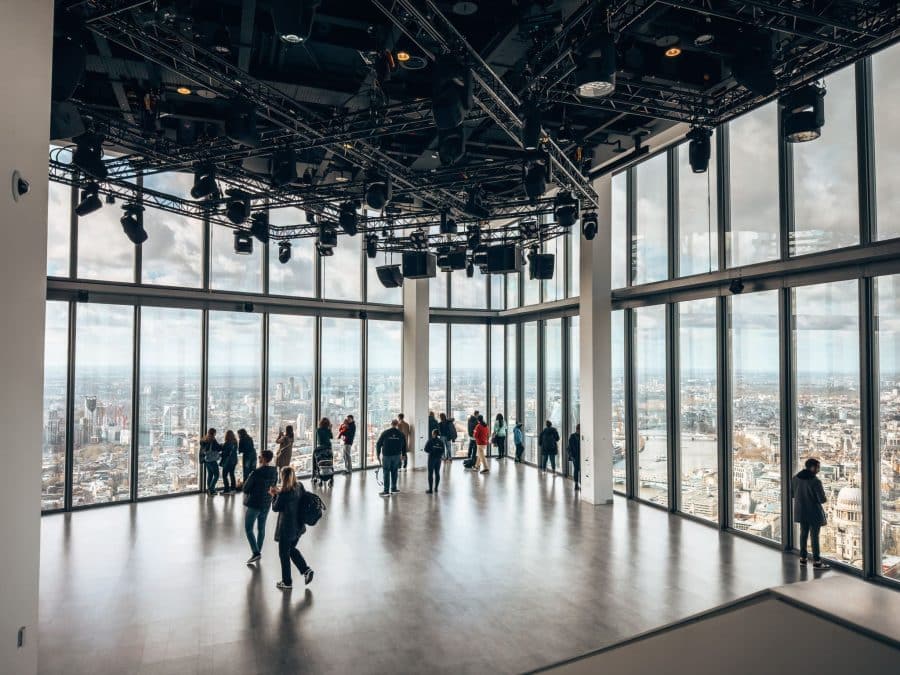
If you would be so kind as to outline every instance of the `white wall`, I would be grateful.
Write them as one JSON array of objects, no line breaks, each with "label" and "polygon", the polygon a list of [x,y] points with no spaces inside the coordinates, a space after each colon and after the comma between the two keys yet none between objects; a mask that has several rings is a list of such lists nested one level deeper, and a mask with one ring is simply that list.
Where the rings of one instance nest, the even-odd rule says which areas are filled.
[{"label": "white wall", "polygon": [[[0,452],[4,479],[0,495],[0,672],[7,673],[36,673],[40,526],[43,339],[46,286],[47,172],[52,43],[52,0],[1,0],[0,5],[0,91],[4,92],[0,113],[0,300],[0,371],[4,380],[0,392],[0,428],[4,432]],[[30,192],[17,203],[12,199],[11,176],[16,168],[31,182]],[[19,627],[26,626],[25,645],[17,649],[17,636]]]}]

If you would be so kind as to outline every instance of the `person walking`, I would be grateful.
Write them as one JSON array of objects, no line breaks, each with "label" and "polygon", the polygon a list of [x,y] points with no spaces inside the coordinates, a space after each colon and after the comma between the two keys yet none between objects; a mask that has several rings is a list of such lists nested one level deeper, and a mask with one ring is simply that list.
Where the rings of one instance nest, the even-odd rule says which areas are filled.
[{"label": "person walking", "polygon": [[432,436],[434,431],[438,429],[438,421],[433,411],[429,411],[428,416],[428,434],[429,440]]},{"label": "person walking", "polygon": [[200,459],[203,463],[206,471],[206,490],[209,496],[216,496],[216,488],[220,474],[219,465],[222,455],[222,447],[216,439],[216,429],[209,428],[206,435],[200,442]]},{"label": "person walking", "polygon": [[817,476],[821,468],[820,461],[815,458],[808,458],[805,463],[805,468],[794,476],[791,483],[791,491],[793,499],[793,507],[794,521],[800,525],[800,564],[806,566],[808,559],[807,542],[811,539],[813,565],[814,569],[829,569],[830,565],[820,559],[820,528],[827,523],[826,516],[822,505],[827,501],[822,482]]},{"label": "person walking", "polygon": [[294,431],[292,425],[287,425],[283,431],[280,430],[276,442],[277,447],[275,453],[276,468],[280,469],[290,465],[292,457],[292,450],[294,442]]},{"label": "person walking", "polygon": [[567,453],[569,461],[573,463],[573,478],[575,485],[575,491],[581,491],[580,480],[581,473],[580,458],[580,424],[576,424],[575,432],[570,434],[567,445]]},{"label": "person walking", "polygon": [[381,462],[384,475],[384,489],[381,495],[385,497],[398,492],[397,481],[401,458],[406,449],[406,442],[405,437],[399,429],[399,420],[393,419],[390,427],[381,433],[376,443],[376,459]]},{"label": "person walking", "polygon": [[238,445],[236,436],[232,430],[227,430],[225,436],[222,448],[222,455],[220,463],[222,468],[223,486],[223,495],[228,495],[236,491],[235,471],[238,457]]},{"label": "person walking", "polygon": [[355,439],[356,431],[356,424],[353,415],[348,415],[339,430],[339,439],[341,439],[344,463],[345,470],[345,474],[350,475],[352,471],[352,447]]},{"label": "person walking", "polygon": [[474,432],[477,425],[479,416],[480,416],[479,411],[475,410],[473,414],[467,419],[467,433],[469,440],[467,458],[474,461],[476,454],[477,444],[474,437]]},{"label": "person walking", "polygon": [[[278,477],[278,470],[271,465],[274,456],[271,450],[263,450],[259,457],[260,466],[252,471],[245,479],[242,488],[244,494],[245,516],[245,531],[251,550],[251,556],[247,561],[248,566],[260,560],[264,540],[266,523],[272,502],[270,490],[277,485]],[[257,528],[254,534],[254,523]]]},{"label": "person walking", "polygon": [[558,432],[553,426],[551,420],[545,421],[545,427],[542,431],[539,437],[539,446],[541,454],[541,459],[540,468],[542,472],[546,472],[546,465],[549,458],[552,472],[556,472],[556,457],[558,453],[558,443],[560,439]]},{"label": "person walking", "polygon": [[427,466],[428,470],[428,484],[427,495],[437,491],[440,483],[440,475],[442,456],[446,446],[440,437],[438,429],[434,429],[429,440],[423,449],[426,453],[428,458]]},{"label": "person walking", "polygon": [[524,434],[522,422],[516,422],[513,431],[513,437],[515,449],[515,463],[520,463],[523,461],[524,447]]},{"label": "person walking", "polygon": [[316,440],[313,459],[312,475],[314,478],[318,476],[318,464],[315,458],[317,453],[322,453],[327,454],[332,452],[332,443],[333,439],[332,426],[330,420],[326,417],[322,417],[319,422],[316,432]]},{"label": "person walking", "polygon": [[501,412],[496,415],[493,431],[492,441],[497,449],[497,458],[505,458],[507,454],[507,426],[504,417]]},{"label": "person walking", "polygon": [[405,417],[403,413],[399,413],[397,417],[398,421],[398,428],[404,436],[406,444],[402,457],[401,470],[405,472],[407,468],[408,458],[408,451],[412,446],[410,442],[411,430],[410,425],[405,421]]},{"label": "person walking", "polygon": [[253,440],[244,428],[240,428],[237,433],[238,439],[238,451],[241,456],[242,464],[242,482],[246,482],[249,476],[256,467],[256,463],[257,459]]},{"label": "person walking", "polygon": [[451,462],[453,457],[452,446],[453,441],[457,438],[457,433],[453,420],[449,419],[445,413],[440,413],[440,418],[438,424],[438,429],[439,435],[445,447],[444,462]]},{"label": "person walking", "polygon": [[300,522],[298,511],[301,499],[306,490],[297,479],[293,468],[288,466],[281,469],[281,486],[280,491],[273,486],[268,493],[274,498],[272,509],[279,514],[277,529],[277,538],[279,546],[279,555],[281,566],[281,580],[276,583],[277,588],[289,591],[292,587],[291,562],[293,562],[303,576],[306,586],[312,581],[314,573],[297,547],[300,536],[306,531],[306,526]]},{"label": "person walking", "polygon": [[484,474],[489,472],[489,466],[487,456],[486,456],[489,440],[490,431],[483,417],[479,415],[478,421],[474,430],[474,437],[477,449],[477,458],[473,468],[476,472],[480,469],[480,473]]}]

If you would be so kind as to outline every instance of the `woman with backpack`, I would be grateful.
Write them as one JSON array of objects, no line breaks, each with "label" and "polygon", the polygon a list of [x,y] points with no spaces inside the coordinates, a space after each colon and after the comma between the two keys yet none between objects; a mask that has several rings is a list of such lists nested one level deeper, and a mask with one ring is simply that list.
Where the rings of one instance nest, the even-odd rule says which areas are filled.
[{"label": "woman with backpack", "polygon": [[456,430],[453,421],[447,417],[446,413],[440,413],[438,425],[438,431],[440,439],[444,445],[444,461],[448,462],[452,461],[452,443],[456,438]]},{"label": "woman with backpack", "polygon": [[222,491],[224,496],[236,491],[235,469],[237,464],[238,454],[238,445],[236,436],[232,430],[227,430],[222,448],[222,457],[220,462],[222,469],[224,487]]},{"label": "woman with backpack", "polygon": [[504,417],[502,413],[497,413],[495,420],[493,431],[493,436],[492,440],[497,449],[497,454],[498,458],[505,458],[507,453],[507,426]]},{"label": "woman with backpack", "polygon": [[299,482],[292,467],[282,467],[281,472],[281,489],[270,488],[269,493],[274,498],[272,509],[280,514],[276,530],[282,574],[282,579],[275,585],[280,589],[289,591],[292,587],[291,561],[303,575],[307,585],[312,581],[314,574],[297,547],[300,536],[305,532],[306,527],[301,520],[300,506],[305,490]]},{"label": "woman with backpack", "polygon": [[206,472],[206,489],[209,496],[215,496],[216,492],[216,487],[219,477],[219,464],[222,455],[221,450],[221,446],[216,439],[216,429],[209,428],[206,435],[200,442],[200,461],[203,462]]}]

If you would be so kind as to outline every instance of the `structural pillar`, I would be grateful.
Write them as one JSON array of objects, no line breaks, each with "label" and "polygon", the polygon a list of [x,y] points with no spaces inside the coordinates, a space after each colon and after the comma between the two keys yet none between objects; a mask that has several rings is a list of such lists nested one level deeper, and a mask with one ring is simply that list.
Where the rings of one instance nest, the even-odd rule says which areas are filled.
[{"label": "structural pillar", "polygon": [[592,504],[611,504],[613,495],[611,419],[611,234],[611,175],[596,180],[595,186],[599,199],[597,215],[599,230],[595,238],[589,241],[580,236],[580,322],[579,359],[581,407],[581,498]]},{"label": "structural pillar", "polygon": [[411,428],[411,441],[412,447],[408,449],[409,467],[414,470],[417,462],[417,452],[423,448],[427,440],[428,424],[429,311],[429,279],[405,279],[403,283],[403,326],[402,349],[402,411]]},{"label": "structural pillar", "polygon": [[[46,266],[48,182],[53,0],[34,0],[30,2],[0,2],[0,50],[5,66],[0,74],[0,87],[7,94],[0,110],[0,133],[3,139],[0,154],[0,228],[3,244],[0,248],[0,287],[3,291],[0,307],[5,320],[0,325],[0,368],[6,385],[0,389],[0,426],[5,434],[0,453],[6,479],[0,494],[0,512],[5,513],[0,529],[3,546],[0,586],[0,672],[30,675],[37,672],[38,610],[41,514],[41,461],[44,323],[46,292]],[[17,175],[29,184],[17,183]]]}]

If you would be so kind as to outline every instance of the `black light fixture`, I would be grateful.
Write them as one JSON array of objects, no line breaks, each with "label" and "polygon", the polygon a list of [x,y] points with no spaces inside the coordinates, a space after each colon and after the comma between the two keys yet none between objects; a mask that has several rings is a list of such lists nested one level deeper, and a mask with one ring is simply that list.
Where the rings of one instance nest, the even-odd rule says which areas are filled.
[{"label": "black light fixture", "polygon": [[250,255],[253,251],[253,238],[249,232],[244,230],[236,229],[234,232],[234,253],[241,255]]},{"label": "black light fixture", "polygon": [[473,102],[472,76],[469,68],[456,56],[452,54],[445,54],[437,57],[435,61],[433,76],[432,112],[436,127],[440,130],[448,130],[453,129],[461,125]]},{"label": "black light fixture", "polygon": [[330,256],[334,255],[334,249],[337,244],[337,230],[331,223],[325,222],[319,225],[319,232],[316,243],[316,248],[321,256]]},{"label": "black light fixture", "polygon": [[379,280],[385,288],[394,288],[401,287],[403,283],[403,275],[400,265],[395,264],[393,265],[385,265],[376,267],[376,274]]},{"label": "black light fixture", "polygon": [[123,231],[132,243],[139,245],[148,239],[148,235],[142,224],[142,214],[144,207],[133,203],[129,203],[122,206],[124,213],[120,219],[120,223],[123,227]]},{"label": "black light fixture", "polygon": [[693,173],[705,173],[708,169],[709,162],[711,155],[711,138],[712,132],[710,129],[699,127],[693,127],[687,135],[689,142],[688,148],[689,162]]},{"label": "black light fixture", "polygon": [[417,249],[423,249],[427,248],[427,234],[424,229],[419,228],[410,233],[410,242],[413,247]]},{"label": "black light fixture", "polygon": [[456,222],[449,214],[446,210],[441,212],[439,230],[442,235],[456,234],[458,231],[458,227]]},{"label": "black light fixture", "polygon": [[474,272],[475,268],[474,266],[474,262],[470,261],[469,261],[466,266],[465,270],[467,278],[473,278],[474,276]]},{"label": "black light fixture", "polygon": [[229,220],[237,225],[245,222],[250,217],[252,201],[250,194],[245,191],[235,188],[231,188],[225,191],[229,196],[226,206],[226,215]]},{"label": "black light fixture", "polygon": [[269,225],[269,214],[267,210],[255,212],[251,219],[251,223],[250,234],[259,241],[264,244],[268,242],[270,234]]},{"label": "black light fixture", "polygon": [[539,226],[537,220],[533,218],[529,218],[519,222],[519,230],[522,237],[526,239],[536,237],[539,231]]},{"label": "black light fixture", "polygon": [[211,47],[213,51],[219,54],[227,55],[231,53],[232,45],[230,32],[227,26],[220,25],[214,30],[211,41]]},{"label": "black light fixture", "polygon": [[455,270],[462,270],[466,268],[467,264],[467,256],[465,248],[458,248],[454,249],[449,249],[437,258],[437,264],[443,271],[448,272]]},{"label": "black light fixture", "polygon": [[542,121],[540,109],[537,103],[533,101],[530,101],[525,104],[523,117],[524,119],[521,137],[525,150],[536,150],[540,143],[542,131],[541,127]]},{"label": "black light fixture", "polygon": [[729,287],[729,291],[733,294],[741,294],[744,289],[744,284],[740,278],[735,278],[730,282]]},{"label": "black light fixture", "polygon": [[278,259],[281,264],[287,264],[291,258],[292,249],[292,245],[290,241],[283,240],[279,242],[278,249]]},{"label": "black light fixture", "polygon": [[443,166],[450,166],[458,162],[465,154],[465,141],[463,127],[459,126],[452,129],[445,130],[439,129],[437,133],[438,149],[438,154],[440,161]]},{"label": "black light fixture", "polygon": [[295,45],[305,43],[310,37],[315,20],[315,14],[322,0],[275,0],[272,6],[272,16],[275,28],[282,42],[288,45]]},{"label": "black light fixture", "polygon": [[564,228],[571,228],[577,220],[579,215],[579,204],[568,190],[563,190],[558,193],[554,200],[554,213],[558,224]]},{"label": "black light fixture", "polygon": [[103,137],[98,134],[88,132],[75,138],[76,148],[72,156],[72,163],[83,173],[99,181],[107,180],[108,172],[102,158],[102,147]]},{"label": "black light fixture", "polygon": [[824,98],[826,94],[825,88],[816,84],[809,84],[783,97],[778,101],[783,108],[782,121],[782,132],[786,141],[793,143],[805,142],[817,139],[821,134],[821,129],[825,122]]},{"label": "black light fixture", "polygon": [[190,192],[191,197],[195,199],[203,199],[208,198],[212,199],[218,197],[219,193],[215,178],[215,167],[212,165],[201,165],[195,170],[194,177],[194,182]]},{"label": "black light fixture", "polygon": [[298,178],[295,154],[293,148],[285,148],[274,153],[269,160],[269,171],[272,183],[276,187],[281,187],[290,184]]},{"label": "black light fixture", "polygon": [[360,206],[358,202],[352,202],[348,201],[341,204],[339,208],[339,223],[343,231],[351,237],[356,235],[358,231],[358,226],[359,218],[356,209]]},{"label": "black light fixture", "polygon": [[476,224],[468,226],[467,231],[467,248],[474,251],[481,243],[481,228]]},{"label": "black light fixture", "polygon": [[469,189],[466,204],[464,208],[467,213],[480,219],[486,219],[490,217],[490,210],[485,203],[485,194],[484,190],[479,184]]},{"label": "black light fixture", "polygon": [[99,187],[96,183],[91,182],[82,189],[80,202],[75,206],[75,212],[77,216],[82,217],[90,214],[98,210],[102,207],[102,203],[98,195]]},{"label": "black light fixture", "polygon": [[539,253],[537,247],[533,247],[531,251],[528,255],[529,269],[529,278],[533,280],[544,280],[553,278],[555,265],[555,256],[551,253]]},{"label": "black light fixture", "polygon": [[391,183],[390,178],[381,178],[379,177],[372,180],[366,189],[365,198],[367,205],[372,209],[376,211],[381,211],[391,199]]},{"label": "black light fixture", "polygon": [[311,170],[307,167],[304,172],[302,177],[302,181],[305,186],[309,186],[313,184],[313,176]]},{"label": "black light fixture", "polygon": [[757,96],[767,96],[774,92],[777,87],[777,83],[774,73],[774,52],[772,44],[772,37],[770,33],[754,32],[742,37],[741,44],[731,62],[732,74],[736,82]]},{"label": "black light fixture", "polygon": [[230,102],[225,123],[225,135],[234,142],[250,147],[255,147],[259,141],[256,108],[250,103],[236,100]]},{"label": "black light fixture", "polygon": [[600,30],[593,35],[581,50],[581,61],[575,72],[575,91],[578,96],[586,98],[598,98],[610,95],[615,89],[617,64],[615,43],[611,34],[605,30]]},{"label": "black light fixture", "polygon": [[523,164],[523,183],[527,197],[532,204],[542,197],[546,190],[547,176],[547,166],[543,159],[533,159]]},{"label": "black light fixture", "polygon": [[371,259],[375,259],[377,255],[377,248],[378,238],[377,234],[371,233],[366,236],[366,253],[367,257]]},{"label": "black light fixture", "polygon": [[598,217],[596,212],[588,212],[582,216],[582,233],[585,239],[589,241],[594,239],[598,232]]}]

